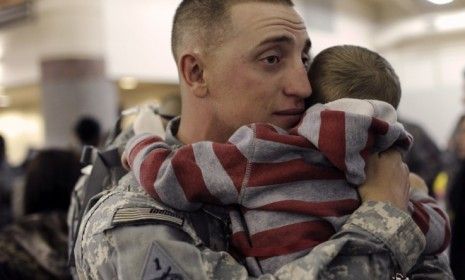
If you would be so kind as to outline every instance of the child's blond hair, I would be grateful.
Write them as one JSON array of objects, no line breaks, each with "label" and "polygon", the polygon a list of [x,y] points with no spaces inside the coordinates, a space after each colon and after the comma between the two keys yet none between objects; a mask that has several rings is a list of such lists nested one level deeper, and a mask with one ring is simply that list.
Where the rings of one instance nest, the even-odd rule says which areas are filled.
[{"label": "child's blond hair", "polygon": [[399,104],[401,96],[401,88],[399,79],[389,62],[377,53],[362,47],[349,45],[342,45],[328,48],[324,50],[315,57],[309,71],[309,77],[313,92],[311,98],[311,103],[325,103],[342,98],[374,99],[390,103],[393,107],[397,108]]}]

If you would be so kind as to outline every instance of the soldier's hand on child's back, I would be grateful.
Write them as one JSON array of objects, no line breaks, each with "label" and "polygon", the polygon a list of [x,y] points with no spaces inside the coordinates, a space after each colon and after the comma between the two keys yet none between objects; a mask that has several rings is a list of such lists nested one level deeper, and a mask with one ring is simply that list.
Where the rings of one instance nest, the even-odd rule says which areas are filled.
[{"label": "soldier's hand on child's back", "polygon": [[382,201],[391,203],[394,206],[406,212],[408,203],[410,186],[409,179],[409,170],[407,166],[402,160],[400,153],[396,149],[391,149],[382,153],[373,155],[368,159],[366,169],[366,182],[359,187],[359,192],[362,202],[371,201]]}]

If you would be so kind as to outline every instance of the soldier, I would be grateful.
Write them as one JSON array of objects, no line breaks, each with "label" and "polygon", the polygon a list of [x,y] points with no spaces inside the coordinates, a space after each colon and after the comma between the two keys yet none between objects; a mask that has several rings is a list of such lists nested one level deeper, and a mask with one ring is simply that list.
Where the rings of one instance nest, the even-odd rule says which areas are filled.
[{"label": "soldier", "polygon": [[[182,102],[181,118],[174,119],[168,125],[166,143],[174,147],[203,140],[225,142],[238,127],[253,122],[267,122],[288,129],[299,121],[304,110],[304,99],[312,93],[307,77],[310,43],[304,22],[294,9],[291,0],[184,0],[177,9],[173,26],[172,48],[179,72]],[[250,276],[241,261],[232,257],[233,250],[228,243],[230,231],[227,209],[211,205],[194,212],[175,211],[151,199],[138,185],[130,173],[121,179],[117,187],[97,196],[91,204],[81,223],[75,246],[76,269],[80,279],[246,279]],[[397,152],[390,151],[370,159],[366,183],[359,188],[363,204],[349,218],[340,231],[327,241],[312,250],[309,254],[282,267],[273,275],[261,275],[260,279],[402,279],[404,274],[410,274],[413,279],[452,279],[445,255],[417,260],[426,243],[421,231],[405,211],[408,198],[408,170]],[[173,178],[181,179],[190,174],[172,174]]]}]

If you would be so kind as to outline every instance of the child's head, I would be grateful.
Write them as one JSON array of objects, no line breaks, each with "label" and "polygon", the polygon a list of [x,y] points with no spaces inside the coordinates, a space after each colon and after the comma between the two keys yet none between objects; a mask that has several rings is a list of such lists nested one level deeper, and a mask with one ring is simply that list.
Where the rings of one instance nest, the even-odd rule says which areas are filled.
[{"label": "child's head", "polygon": [[343,45],[329,48],[324,50],[315,57],[309,71],[309,77],[313,92],[311,98],[312,103],[326,103],[342,98],[373,99],[387,102],[397,109],[401,96],[401,88],[399,79],[389,62],[378,54],[365,48],[351,45]]}]

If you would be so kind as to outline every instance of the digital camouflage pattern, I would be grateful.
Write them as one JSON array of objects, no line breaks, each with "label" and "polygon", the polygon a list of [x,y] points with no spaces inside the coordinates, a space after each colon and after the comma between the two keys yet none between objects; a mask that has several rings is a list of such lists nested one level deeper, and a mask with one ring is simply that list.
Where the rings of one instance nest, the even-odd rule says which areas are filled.
[{"label": "digital camouflage pattern", "polygon": [[[71,197],[70,204],[67,215],[67,224],[69,229],[68,240],[68,257],[71,274],[75,280],[77,277],[75,269],[75,263],[73,258],[75,241],[77,235],[79,224],[82,218],[83,212],[88,202],[85,198],[86,196],[86,188],[90,188],[87,184],[93,169],[93,165],[88,165],[81,170],[81,176],[75,185]],[[106,149],[111,150],[109,149],[117,148],[119,154],[122,154],[126,143],[134,134],[132,128],[130,127],[115,137],[110,137],[105,145]],[[98,191],[108,190],[116,186],[117,182],[116,178],[119,178],[122,168],[114,168],[109,170],[108,169],[110,176],[106,176],[102,182],[97,182],[96,186],[101,189]]]},{"label": "digital camouflage pattern", "polygon": [[[160,274],[151,276],[152,280],[162,276],[168,269],[182,271],[176,279],[249,279],[246,269],[229,254],[223,251],[215,251],[207,248],[211,243],[220,242],[215,237],[227,242],[228,236],[212,236],[201,238],[197,235],[195,227],[189,219],[181,213],[185,222],[180,226],[160,221],[147,223],[143,221],[135,221],[124,224],[113,224],[112,219],[117,209],[143,207],[173,211],[153,201],[138,188],[132,175],[127,175],[122,181],[119,187],[103,196],[84,218],[78,237],[76,249],[76,262],[80,279],[133,279],[135,275],[142,278],[147,265],[156,266],[156,261],[147,259],[150,254],[169,261],[164,267],[160,267]],[[414,264],[424,245],[424,238],[418,228],[408,215],[382,202],[370,202],[364,204],[351,217],[340,232],[329,241],[318,246],[309,254],[279,269],[275,275],[263,275],[259,279],[389,279],[397,273],[405,274],[415,265],[413,272],[417,274],[422,273],[423,278],[415,278],[415,274],[409,276],[413,279],[452,279],[447,260],[444,256],[422,259],[421,263]],[[210,232],[220,231],[214,217],[209,217]],[[153,248],[164,253],[154,252]]]},{"label": "digital camouflage pattern", "polygon": [[0,232],[0,279],[35,279],[40,280],[71,279],[67,263],[67,251],[66,238],[67,230],[64,213],[52,212],[54,213],[34,214],[23,217]]},{"label": "digital camouflage pattern", "polygon": [[[228,242],[230,238],[227,219],[219,209],[205,208],[193,213],[177,212],[153,200],[139,186],[131,173],[120,180],[119,186],[96,197],[96,201],[84,217],[80,227],[75,249],[76,266],[79,279],[255,279],[249,276],[246,268],[233,257],[234,253]],[[311,253],[282,267],[273,275],[262,275],[258,279],[395,279],[396,274],[408,275],[412,279],[453,279],[446,255],[419,258],[425,244],[424,236],[409,215],[383,202],[367,202],[352,214],[341,230],[328,241],[314,248]],[[131,209],[154,209],[147,214],[137,214],[123,222],[114,218],[118,210]],[[167,141],[170,145],[179,145],[168,130]],[[168,218],[173,215],[182,218],[182,224],[170,222]],[[168,211],[166,216],[153,214]]]}]

